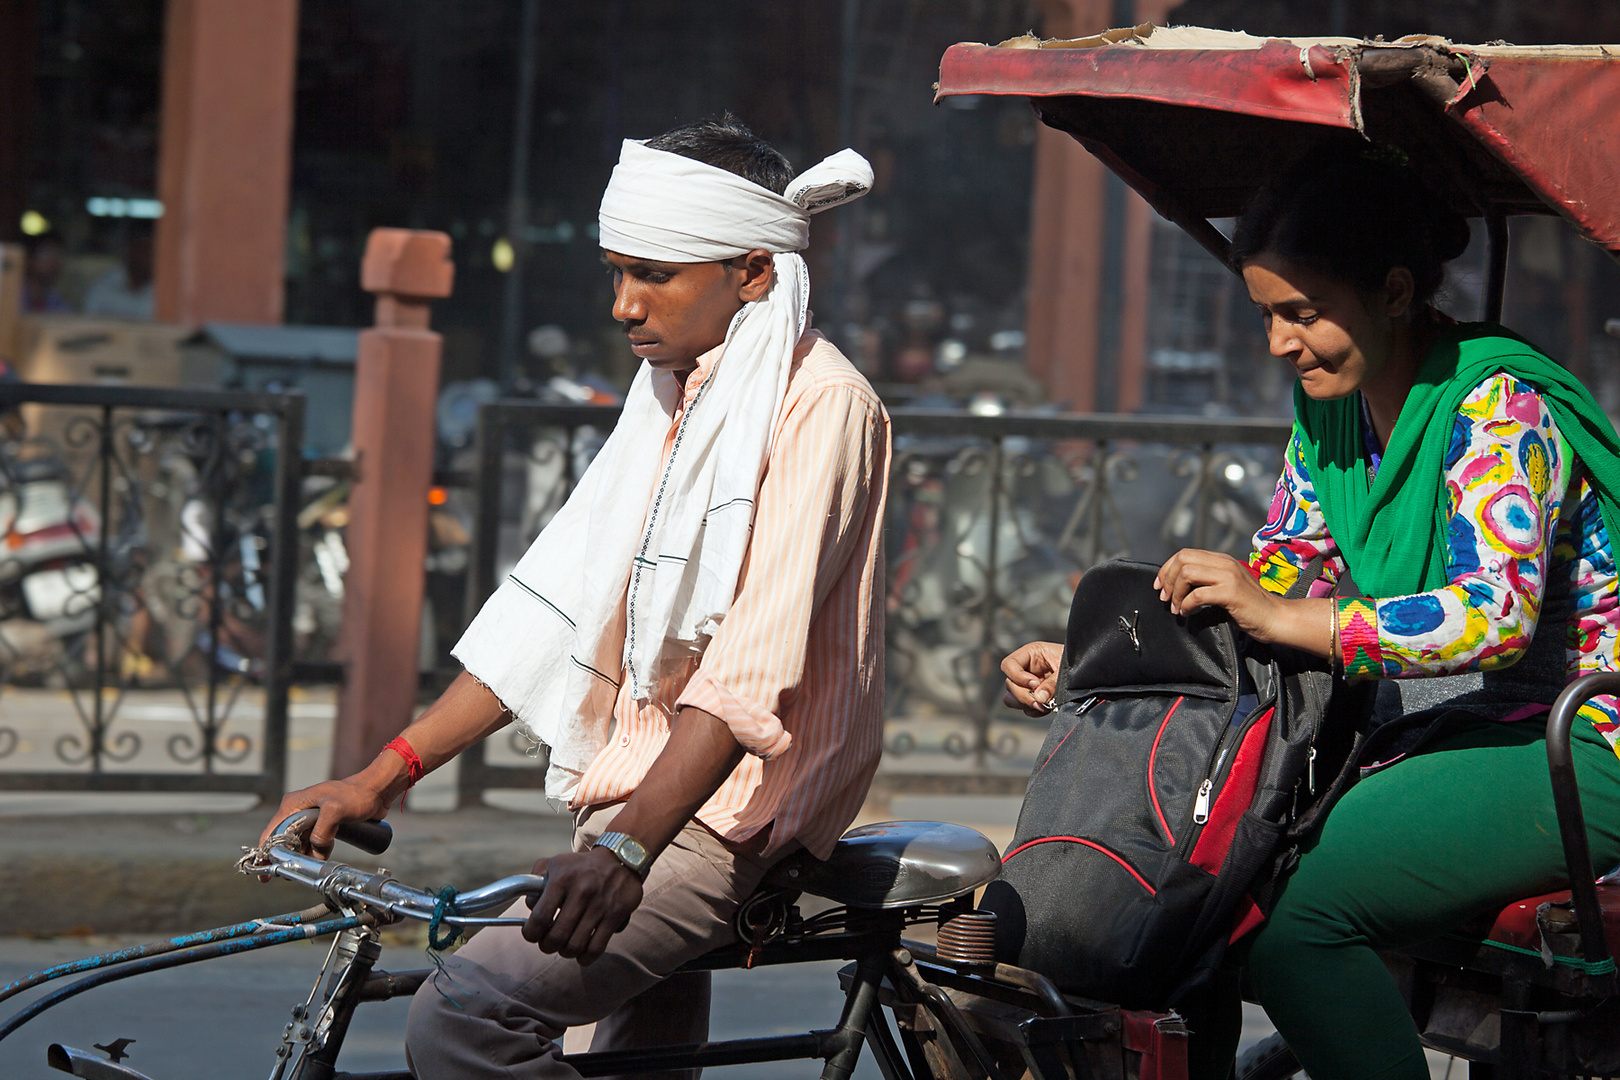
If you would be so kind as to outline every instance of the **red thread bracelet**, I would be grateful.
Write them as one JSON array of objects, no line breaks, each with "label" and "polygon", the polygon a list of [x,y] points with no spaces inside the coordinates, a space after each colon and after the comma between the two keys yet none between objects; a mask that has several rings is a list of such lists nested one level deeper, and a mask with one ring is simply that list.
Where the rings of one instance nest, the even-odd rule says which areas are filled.
[{"label": "red thread bracelet", "polygon": [[408,777],[408,788],[413,787],[425,774],[425,768],[420,758],[403,736],[397,736],[384,748],[393,751],[401,757],[406,765]]}]

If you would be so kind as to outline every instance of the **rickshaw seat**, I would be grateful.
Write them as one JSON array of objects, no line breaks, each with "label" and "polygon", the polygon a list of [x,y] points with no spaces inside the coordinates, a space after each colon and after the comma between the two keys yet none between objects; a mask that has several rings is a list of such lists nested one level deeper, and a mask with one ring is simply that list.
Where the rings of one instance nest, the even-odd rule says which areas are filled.
[{"label": "rickshaw seat", "polygon": [[[1495,918],[1484,939],[1517,949],[1525,949],[1539,954],[1542,949],[1542,933],[1537,913],[1543,905],[1550,905],[1564,916],[1561,924],[1570,926],[1573,933],[1573,916],[1568,914],[1571,894],[1568,889],[1510,903]],[[1611,954],[1620,953],[1620,885],[1598,885],[1597,893],[1603,914],[1604,927]]]},{"label": "rickshaw seat", "polygon": [[804,850],[781,861],[767,875],[763,885],[803,892],[855,908],[890,909],[939,903],[971,892],[1000,875],[1000,858],[995,845],[975,830],[960,825],[922,821],[898,821],[861,826],[844,833],[826,860],[817,860]]},{"label": "rickshaw seat", "polygon": [[[1585,981],[1593,973],[1583,962],[1568,889],[1526,898],[1509,904],[1493,917],[1485,916],[1430,942],[1402,951],[1414,958],[1474,969],[1577,993],[1590,984]],[[1620,884],[1596,887],[1611,956],[1620,953]]]}]

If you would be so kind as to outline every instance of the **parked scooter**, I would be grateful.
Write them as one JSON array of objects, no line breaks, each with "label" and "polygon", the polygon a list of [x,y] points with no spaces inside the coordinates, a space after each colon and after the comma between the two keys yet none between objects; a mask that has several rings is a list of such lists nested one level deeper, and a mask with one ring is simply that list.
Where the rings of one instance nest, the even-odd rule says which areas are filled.
[{"label": "parked scooter", "polygon": [[95,558],[101,539],[101,521],[89,503],[72,490],[67,469],[58,457],[48,454],[21,459],[14,447],[0,447],[0,664],[17,676],[43,676],[58,664],[66,643],[92,629],[101,597]]}]

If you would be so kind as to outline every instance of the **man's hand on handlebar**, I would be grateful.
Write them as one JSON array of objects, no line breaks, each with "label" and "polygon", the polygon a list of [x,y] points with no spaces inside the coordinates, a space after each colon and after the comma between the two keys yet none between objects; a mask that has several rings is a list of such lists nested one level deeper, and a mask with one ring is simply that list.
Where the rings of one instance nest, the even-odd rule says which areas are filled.
[{"label": "man's hand on handlebar", "polygon": [[612,935],[624,929],[643,896],[642,880],[605,848],[593,848],[587,852],[563,854],[536,862],[532,873],[546,876],[546,888],[534,904],[521,936],[538,944],[541,951],[578,959],[582,966],[588,966],[603,954]]},{"label": "man's hand on handlebar", "polygon": [[1011,653],[1002,661],[1001,669],[1006,678],[1005,707],[1023,710],[1030,717],[1044,717],[1054,709],[1057,679],[1064,647],[1059,643],[1037,641],[1028,643]]},{"label": "man's hand on handlebar", "polygon": [[325,860],[330,856],[338,827],[345,822],[381,819],[386,816],[388,805],[382,792],[367,781],[367,773],[363,772],[347,779],[328,781],[285,795],[274,816],[261,835],[258,843],[261,847],[267,842],[274,827],[293,813],[306,808],[318,808],[320,812],[317,822],[304,838],[303,852]]},{"label": "man's hand on handlebar", "polygon": [[[411,784],[410,772],[401,754],[385,748],[362,771],[343,779],[324,782],[286,795],[260,838],[260,847],[267,841],[274,826],[299,809],[319,808],[319,818],[306,841],[306,852],[324,859],[330,855],[337,828],[342,822],[384,818],[389,805],[402,797]],[[498,698],[473,676],[463,672],[427,710],[402,733],[422,764],[427,773],[506,724],[510,718]]]}]

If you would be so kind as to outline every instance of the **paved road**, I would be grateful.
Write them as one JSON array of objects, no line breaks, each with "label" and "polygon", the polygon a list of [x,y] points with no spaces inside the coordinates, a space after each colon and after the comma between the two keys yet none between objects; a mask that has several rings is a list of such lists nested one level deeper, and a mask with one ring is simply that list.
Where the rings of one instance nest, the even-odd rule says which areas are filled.
[{"label": "paved road", "polygon": [[[57,1041],[85,1048],[121,1037],[135,1038],[127,1064],[159,1080],[226,1080],[267,1075],[289,1006],[305,996],[324,955],[323,946],[296,944],[139,977],[93,990],[48,1012],[0,1043],[0,1076],[10,1080],[47,1080],[63,1076],[44,1066],[44,1047]],[[841,1000],[836,978],[838,961],[716,973],[711,1036],[718,1039],[784,1034],[835,1025]],[[347,1038],[341,1066],[347,1069],[368,1071],[404,1067],[399,1043],[407,1002],[397,1001],[363,1006]],[[31,971],[130,943],[108,939],[39,941],[0,937],[0,985]],[[818,1075],[814,1063],[801,1061],[705,1070],[714,1080],[802,1080]],[[399,967],[422,966],[421,953],[403,946],[383,953]],[[1262,1038],[1271,1031],[1260,1012],[1250,1009],[1244,1041]],[[854,1080],[878,1080],[879,1074],[869,1055],[863,1055]],[[34,994],[0,1004],[0,1015],[10,1015]]]}]

